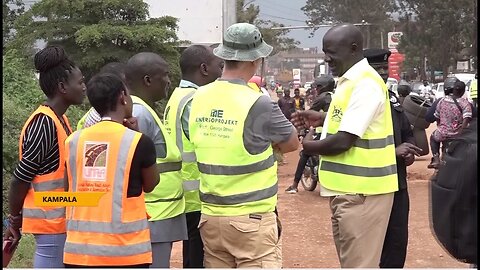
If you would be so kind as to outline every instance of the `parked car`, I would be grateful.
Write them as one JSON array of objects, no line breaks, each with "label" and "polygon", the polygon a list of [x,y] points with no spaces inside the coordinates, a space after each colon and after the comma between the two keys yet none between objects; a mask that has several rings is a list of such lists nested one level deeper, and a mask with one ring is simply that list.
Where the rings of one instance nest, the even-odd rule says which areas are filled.
[{"label": "parked car", "polygon": [[444,83],[442,82],[435,84],[432,87],[433,92],[434,90],[435,95],[435,99],[437,99],[441,98],[445,96],[444,89]]}]

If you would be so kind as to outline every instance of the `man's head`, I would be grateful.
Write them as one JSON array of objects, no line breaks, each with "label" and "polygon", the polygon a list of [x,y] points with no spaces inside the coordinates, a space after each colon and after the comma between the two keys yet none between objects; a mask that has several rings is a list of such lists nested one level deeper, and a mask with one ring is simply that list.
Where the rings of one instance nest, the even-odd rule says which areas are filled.
[{"label": "man's head", "polygon": [[131,97],[128,88],[122,79],[118,75],[110,73],[100,73],[89,80],[87,87],[87,96],[90,103],[99,114],[103,116],[109,113],[116,112],[121,113],[123,117],[130,117],[132,114],[132,108],[133,106]]},{"label": "man's head", "polygon": [[446,95],[450,95],[454,93],[455,84],[460,81],[458,78],[454,77],[447,77],[444,82],[444,94]]},{"label": "man's head", "polygon": [[369,64],[373,67],[382,78],[385,83],[387,81],[389,76],[388,69],[388,59],[391,54],[390,50],[382,49],[370,48],[372,49],[367,49],[363,50],[364,57],[368,60]]},{"label": "man's head", "polygon": [[255,73],[260,66],[263,58],[267,57],[272,52],[273,47],[264,42],[262,35],[256,26],[246,23],[237,23],[229,27],[225,32],[223,39],[223,43],[213,50],[214,54],[225,61],[225,71],[240,71],[245,74],[242,79],[248,81]]},{"label": "man's head", "polygon": [[182,74],[182,79],[188,80],[200,86],[205,85],[214,81],[221,76],[223,68],[224,61],[213,54],[213,48],[202,45],[192,45],[183,51],[180,57],[180,67]]},{"label": "man's head", "polygon": [[125,78],[126,69],[126,65],[125,63],[117,62],[110,62],[105,65],[100,69],[99,74],[107,73],[111,73],[116,75],[120,77],[125,83],[126,81],[126,76]]},{"label": "man's head", "polygon": [[284,97],[290,97],[290,89],[285,89],[284,92]]},{"label": "man's head", "polygon": [[397,88],[398,95],[401,97],[405,97],[409,95],[411,93],[412,89],[411,89],[410,85],[406,84],[399,84]]},{"label": "man's head", "polygon": [[129,86],[133,93],[141,94],[144,98],[148,98],[147,102],[155,102],[167,97],[168,95],[170,84],[169,73],[169,69],[168,65],[160,55],[150,52],[142,52],[133,56],[128,60],[126,70],[126,78]]},{"label": "man's head", "polygon": [[294,89],[294,95],[295,97],[299,97],[300,96],[300,92],[299,88],[295,88],[297,89]]},{"label": "man's head", "polygon": [[342,24],[333,27],[328,30],[323,39],[323,50],[325,54],[325,62],[327,62],[334,76],[341,76],[352,66],[363,58],[363,37],[359,29],[355,26],[351,24]]},{"label": "man's head", "polygon": [[428,86],[429,84],[428,80],[424,80],[423,83],[424,86]]},{"label": "man's head", "polygon": [[335,85],[335,81],[333,77],[333,76],[325,74],[315,79],[313,85],[316,91],[317,95],[319,95],[325,92],[333,92]]}]

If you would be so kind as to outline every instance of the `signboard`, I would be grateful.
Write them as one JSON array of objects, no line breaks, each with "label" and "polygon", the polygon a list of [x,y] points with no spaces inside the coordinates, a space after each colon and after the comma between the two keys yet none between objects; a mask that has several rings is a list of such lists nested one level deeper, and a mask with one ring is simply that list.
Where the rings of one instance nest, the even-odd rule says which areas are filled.
[{"label": "signboard", "polygon": [[391,49],[396,49],[400,41],[400,39],[403,34],[402,32],[388,32],[388,48]]},{"label": "signboard", "polygon": [[389,77],[397,79],[397,81],[400,81],[401,65],[404,60],[404,55],[399,53],[396,49],[391,49],[391,54],[388,60]]},{"label": "signboard", "polygon": [[296,82],[300,82],[301,78],[301,73],[300,69],[294,69],[292,70],[293,76],[293,81]]}]

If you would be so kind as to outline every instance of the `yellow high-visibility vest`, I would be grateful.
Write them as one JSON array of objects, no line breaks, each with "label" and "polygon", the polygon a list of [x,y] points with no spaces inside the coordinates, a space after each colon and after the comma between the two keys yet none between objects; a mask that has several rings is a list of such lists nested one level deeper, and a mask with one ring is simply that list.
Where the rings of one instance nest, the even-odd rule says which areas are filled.
[{"label": "yellow high-visibility vest", "polygon": [[327,115],[329,119],[327,130],[327,136],[337,133],[341,123],[343,114],[346,110],[356,83],[360,80],[367,78],[373,79],[381,85],[385,98],[383,118],[381,120],[383,123],[383,129],[372,132],[367,129],[364,135],[356,141],[354,145],[347,151],[338,155],[330,156],[322,156],[319,167],[319,176],[322,186],[328,189],[348,193],[353,193],[370,195],[390,193],[398,190],[398,184],[392,121],[389,97],[386,85],[376,71],[372,68],[362,74],[357,80],[344,82],[348,84],[346,87],[338,88],[333,96]]},{"label": "yellow high-visibility vest", "polygon": [[258,154],[250,154],[245,148],[243,139],[244,124],[252,105],[263,95],[247,86],[226,81],[216,81],[198,89],[193,96],[191,107],[189,122],[190,140],[193,144],[200,173],[200,198],[202,205],[201,213],[216,216],[234,216],[255,213],[264,213],[274,211],[277,201],[278,182],[277,177],[277,166],[271,145]]}]

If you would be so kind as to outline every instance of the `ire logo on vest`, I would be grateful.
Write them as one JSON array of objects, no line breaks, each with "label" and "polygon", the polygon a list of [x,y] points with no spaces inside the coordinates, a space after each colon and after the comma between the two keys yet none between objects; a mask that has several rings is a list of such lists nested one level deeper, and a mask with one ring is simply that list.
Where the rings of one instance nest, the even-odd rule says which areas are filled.
[{"label": "ire logo on vest", "polygon": [[210,114],[210,118],[211,117],[223,118],[223,115],[224,111],[222,110],[212,109]]},{"label": "ire logo on vest", "polygon": [[98,181],[106,181],[107,166],[108,154],[109,143],[105,142],[85,142],[84,149],[84,156],[83,171],[83,179]]}]

